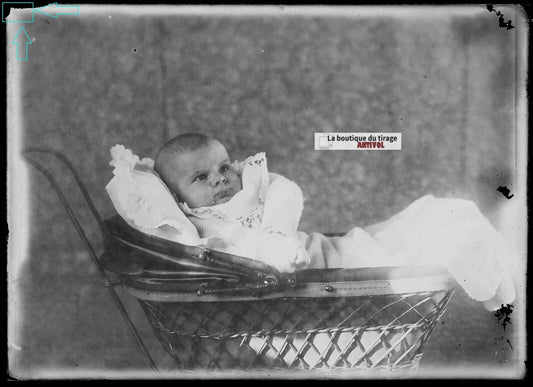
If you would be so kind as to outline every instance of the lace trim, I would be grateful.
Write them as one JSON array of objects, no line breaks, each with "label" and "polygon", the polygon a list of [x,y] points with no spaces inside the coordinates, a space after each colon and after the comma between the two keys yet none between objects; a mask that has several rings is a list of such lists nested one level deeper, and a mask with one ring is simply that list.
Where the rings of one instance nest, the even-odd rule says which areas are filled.
[{"label": "lace trim", "polygon": [[263,204],[260,202],[250,213],[244,216],[237,218],[237,221],[241,223],[244,226],[250,228],[256,228],[260,227],[262,218],[263,210]]},{"label": "lace trim", "polygon": [[134,169],[142,171],[154,173],[153,169],[154,165],[154,160],[147,158],[143,158],[142,160],[129,149],[120,144],[117,144],[111,148],[110,151],[112,158],[111,162],[108,164],[114,167],[113,174],[115,175],[121,172],[130,172]]},{"label": "lace trim", "polygon": [[229,220],[229,218],[224,214],[217,210],[213,209],[209,207],[200,207],[198,208],[190,209],[190,213],[198,218],[207,219],[213,218],[221,220]]},{"label": "lace trim", "polygon": [[[255,155],[248,158],[244,161],[247,165],[254,166],[258,166],[265,167],[266,173],[266,180],[268,181],[267,161],[265,152],[260,152]],[[263,183],[259,190],[258,196],[259,204],[264,206],[265,200],[266,191],[268,187],[268,183],[263,180]]]},{"label": "lace trim", "polygon": [[255,155],[251,156],[242,161],[237,161],[237,160],[232,163],[231,164],[232,168],[240,175],[241,175],[243,170],[246,165],[254,166],[257,165],[262,166],[266,164],[267,162],[266,158],[266,154],[264,152],[260,152]]},{"label": "lace trim", "polygon": [[203,219],[214,219],[226,221],[236,221],[240,223],[244,226],[250,228],[255,228],[260,227],[262,217],[263,209],[263,204],[259,203],[251,212],[247,214],[236,219],[232,219],[221,212],[215,209],[208,207],[204,207],[192,209],[189,209],[189,213],[194,216]]},{"label": "lace trim", "polygon": [[253,166],[257,165],[261,166],[265,165],[267,161],[266,159],[266,155],[263,151],[259,153],[246,159],[245,162],[248,165]]}]

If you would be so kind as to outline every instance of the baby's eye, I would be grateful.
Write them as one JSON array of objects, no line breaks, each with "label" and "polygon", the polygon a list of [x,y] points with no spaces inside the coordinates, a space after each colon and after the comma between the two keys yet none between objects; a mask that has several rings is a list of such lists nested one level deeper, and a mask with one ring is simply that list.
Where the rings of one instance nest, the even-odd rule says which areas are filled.
[{"label": "baby's eye", "polygon": [[197,176],[196,176],[194,180],[195,181],[203,181],[207,179],[207,175],[205,174],[201,174]]},{"label": "baby's eye", "polygon": [[223,165],[220,170],[221,173],[228,172],[226,171],[230,170],[230,166],[228,165]]}]

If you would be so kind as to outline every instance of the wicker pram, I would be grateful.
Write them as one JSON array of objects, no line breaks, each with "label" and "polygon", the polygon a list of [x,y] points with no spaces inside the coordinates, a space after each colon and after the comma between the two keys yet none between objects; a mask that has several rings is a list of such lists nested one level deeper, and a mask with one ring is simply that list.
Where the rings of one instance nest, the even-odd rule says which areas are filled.
[{"label": "wicker pram", "polygon": [[[119,285],[138,300],[157,338],[170,356],[177,370],[208,371],[302,371],[319,373],[333,370],[346,372],[348,377],[407,376],[416,371],[424,349],[438,320],[445,310],[454,290],[455,282],[448,273],[433,267],[408,268],[404,267],[346,269],[308,269],[289,274],[281,274],[273,268],[253,260],[203,248],[183,245],[142,233],[132,228],[117,215],[105,220],[101,218],[74,167],[61,153],[45,148],[28,148],[23,151],[25,160],[42,172],[52,184],[143,354],[153,370],[158,369],[114,288]],[[99,225],[103,236],[103,254],[97,255],[79,220],[54,177],[34,156],[44,153],[57,157],[69,168]]]}]

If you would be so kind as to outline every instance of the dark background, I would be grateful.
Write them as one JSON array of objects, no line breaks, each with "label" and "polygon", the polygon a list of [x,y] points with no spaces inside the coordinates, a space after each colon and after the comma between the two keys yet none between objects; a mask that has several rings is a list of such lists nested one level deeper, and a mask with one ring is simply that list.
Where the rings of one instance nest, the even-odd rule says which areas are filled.
[{"label": "dark background", "polygon": [[[472,199],[497,227],[505,197],[495,190],[499,186],[516,187],[515,143],[516,31],[499,27],[497,16],[483,7],[441,8],[422,14],[406,7],[394,15],[391,8],[371,15],[364,12],[336,16],[255,13],[246,16],[194,15],[150,15],[113,10],[83,15],[83,5],[79,16],[61,16],[56,20],[39,14],[26,29],[33,41],[27,62],[16,62],[22,74],[20,93],[23,122],[13,137],[21,136],[17,146],[47,146],[62,152],[74,163],[103,217],[115,212],[104,188],[112,176],[109,149],[118,142],[142,157],[154,157],[161,144],[179,133],[200,131],[220,139],[235,160],[266,151],[270,170],[282,174],[298,183],[304,192],[305,206],[300,229],[306,231],[338,232],[384,220],[424,194]],[[76,233],[47,181],[33,170],[27,168],[28,193],[19,204],[29,211],[27,248],[12,258],[21,268],[13,282],[16,296],[11,298],[10,373],[21,378],[97,375],[147,369],[90,261]],[[422,360],[420,371],[446,375],[461,369],[469,375],[506,375],[519,365],[514,325],[504,330],[496,317],[459,290],[435,331]],[[314,132],[402,132],[402,151],[314,151]],[[68,196],[73,196],[90,238],[99,242],[99,229],[82,204],[74,183],[55,161],[43,156]],[[137,305],[126,296],[127,305],[161,364],[167,363]],[[513,8],[500,8],[515,24],[523,22]]]}]

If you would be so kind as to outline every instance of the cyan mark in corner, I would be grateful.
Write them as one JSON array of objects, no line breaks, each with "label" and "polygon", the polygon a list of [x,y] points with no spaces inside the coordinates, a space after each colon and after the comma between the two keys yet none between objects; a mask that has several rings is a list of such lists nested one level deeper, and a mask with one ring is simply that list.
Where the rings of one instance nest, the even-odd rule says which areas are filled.
[{"label": "cyan mark in corner", "polygon": [[34,13],[39,13],[56,19],[62,15],[79,15],[79,5],[57,5],[57,1],[56,3],[49,4],[45,6],[34,9]]},{"label": "cyan mark in corner", "polygon": [[11,44],[16,44],[17,56],[17,60],[22,61],[26,61],[28,58],[28,45],[33,43],[30,38],[23,26],[21,26]]}]

